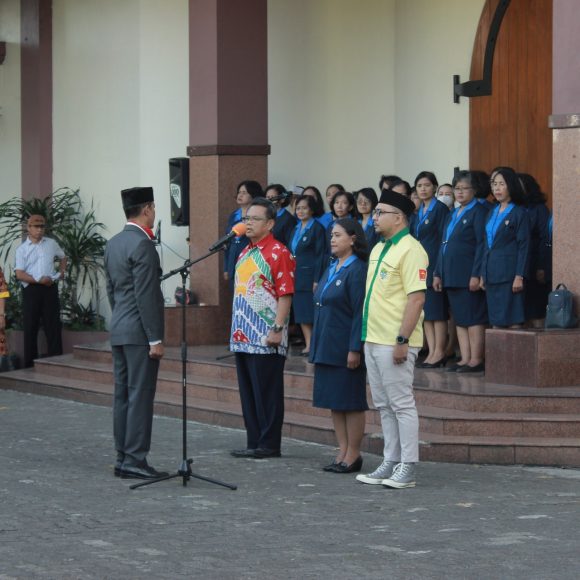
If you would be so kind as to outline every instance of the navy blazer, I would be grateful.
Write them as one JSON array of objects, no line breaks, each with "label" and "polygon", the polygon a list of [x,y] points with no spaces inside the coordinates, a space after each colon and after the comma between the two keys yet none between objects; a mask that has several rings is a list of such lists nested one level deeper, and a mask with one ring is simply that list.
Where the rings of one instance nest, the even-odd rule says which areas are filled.
[{"label": "navy blazer", "polygon": [[290,247],[294,231],[297,221],[296,217],[285,208],[284,208],[280,215],[277,215],[274,227],[272,232],[275,238],[287,247]]},{"label": "navy blazer", "polygon": [[362,311],[364,302],[367,270],[368,264],[359,259],[353,262],[345,268],[340,269],[338,275],[328,288],[321,299],[322,291],[328,278],[330,268],[323,274],[314,296],[314,324],[310,347],[310,362],[345,367],[347,363],[348,351],[361,352],[362,348],[361,336],[362,332]]},{"label": "navy blazer", "polygon": [[[295,251],[293,253],[296,261],[295,280],[295,292],[308,291],[312,292],[314,283],[319,281],[327,262],[327,255],[325,251],[325,230],[316,219],[311,228],[302,234]],[[289,241],[291,242],[294,234],[294,230]],[[296,227],[301,227],[300,221]]]},{"label": "navy blazer", "polygon": [[530,277],[534,279],[536,271],[544,269],[540,263],[542,246],[545,241],[545,233],[550,215],[549,211],[545,204],[541,203],[528,207],[528,213],[530,224],[530,234],[531,238],[530,251],[530,264],[529,269]]},{"label": "navy blazer", "polygon": [[481,273],[483,255],[485,251],[485,227],[488,210],[483,204],[476,203],[474,207],[462,215],[455,227],[449,239],[445,240],[447,227],[452,218],[451,212],[444,226],[444,238],[439,253],[437,262],[433,274],[442,279],[443,286],[449,288],[467,288],[471,277],[479,277]]},{"label": "navy blazer", "polygon": [[[249,239],[245,235],[243,236],[234,238],[225,249],[224,262],[224,272],[228,272],[230,283],[233,283],[235,272],[235,266],[238,258],[242,251],[249,243]],[[241,210],[239,209],[231,213],[228,219],[226,231],[226,234],[231,232],[232,228],[241,221]]]},{"label": "navy blazer", "polygon": [[[516,275],[528,277],[530,245],[530,230],[528,212],[524,207],[515,206],[505,219],[502,219],[491,248],[489,248],[486,235],[484,255],[482,265],[482,275],[486,283],[497,284],[511,282]],[[490,220],[494,210],[488,213],[486,224]]]},{"label": "navy blazer", "polygon": [[435,206],[429,214],[427,218],[420,227],[417,234],[417,226],[419,222],[419,213],[413,214],[410,221],[410,232],[422,245],[428,255],[429,261],[427,273],[427,286],[432,286],[433,280],[433,274],[444,233],[444,225],[449,216],[450,212],[447,206],[434,198],[431,203],[435,203]]},{"label": "navy blazer", "polygon": [[[367,226],[364,230],[365,237],[367,244],[367,252],[370,253],[373,248],[380,239],[380,235],[375,231],[374,225],[369,227],[368,223]],[[362,222],[361,225],[362,228]]]}]

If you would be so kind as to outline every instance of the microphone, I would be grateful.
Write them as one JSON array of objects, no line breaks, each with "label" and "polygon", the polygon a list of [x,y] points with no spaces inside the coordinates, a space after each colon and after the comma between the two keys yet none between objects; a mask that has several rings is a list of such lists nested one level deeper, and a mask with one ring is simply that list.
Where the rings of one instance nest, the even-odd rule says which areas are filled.
[{"label": "microphone", "polygon": [[237,223],[232,229],[229,233],[221,238],[211,246],[208,250],[209,252],[213,252],[222,248],[228,244],[233,238],[245,235],[246,231],[246,226],[242,223]]},{"label": "microphone", "polygon": [[161,220],[159,220],[157,227],[154,234],[154,238],[153,240],[156,246],[161,244]]}]

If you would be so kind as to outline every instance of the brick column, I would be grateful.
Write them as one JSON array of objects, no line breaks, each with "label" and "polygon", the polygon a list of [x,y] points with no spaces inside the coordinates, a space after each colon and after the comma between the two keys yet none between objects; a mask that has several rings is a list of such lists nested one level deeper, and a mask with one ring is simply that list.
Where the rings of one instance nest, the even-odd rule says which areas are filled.
[{"label": "brick column", "polygon": [[[245,0],[241,2],[226,0],[189,0],[189,17],[190,141],[187,151],[190,161],[190,234],[192,259],[202,255],[213,241],[224,235],[228,216],[236,207],[235,200],[236,186],[241,180],[254,179],[265,185],[267,180],[268,132],[267,88],[267,0]],[[188,344],[206,344],[224,342],[229,334],[231,299],[228,284],[222,280],[223,258],[220,253],[193,267],[190,286],[206,306],[188,309]],[[174,343],[177,337],[175,312],[167,311],[168,343]]]}]

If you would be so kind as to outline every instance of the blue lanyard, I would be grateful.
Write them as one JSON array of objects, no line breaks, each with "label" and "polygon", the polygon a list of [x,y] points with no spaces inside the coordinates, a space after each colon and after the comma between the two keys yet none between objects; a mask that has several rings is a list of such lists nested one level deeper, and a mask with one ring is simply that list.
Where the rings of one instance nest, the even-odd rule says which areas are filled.
[{"label": "blue lanyard", "polygon": [[285,208],[282,208],[277,211],[277,217],[281,217],[286,210]]},{"label": "blue lanyard", "polygon": [[508,216],[509,214],[515,206],[512,202],[506,208],[500,215],[500,205],[498,204],[494,209],[492,215],[490,219],[486,225],[486,234],[488,243],[488,247],[491,248],[500,225],[502,219]]},{"label": "blue lanyard", "polygon": [[550,243],[552,241],[553,233],[553,214],[551,214],[549,219],[548,222],[548,227],[549,239]]},{"label": "blue lanyard", "polygon": [[292,254],[295,254],[299,242],[301,237],[308,232],[308,231],[313,225],[316,219],[311,218],[304,229],[302,229],[302,224],[301,222],[297,224],[291,244]]},{"label": "blue lanyard", "polygon": [[[367,224],[364,229],[365,233],[368,230],[374,230],[374,222],[372,216],[372,215],[368,218]],[[362,222],[363,222],[362,218],[358,220],[362,227]]]},{"label": "blue lanyard", "polygon": [[323,297],[327,289],[331,285],[342,270],[346,268],[353,262],[358,259],[356,255],[353,254],[345,261],[340,270],[337,271],[338,259],[329,267],[329,273],[327,281],[322,289],[320,296],[320,302],[322,302]]},{"label": "blue lanyard", "polygon": [[426,212],[425,211],[425,207],[424,203],[422,203],[418,213],[418,220],[416,228],[416,236],[418,239],[420,226],[426,221],[430,213],[434,208],[437,202],[435,198],[433,198]]},{"label": "blue lanyard", "polygon": [[[449,240],[457,224],[460,220],[460,218],[464,216],[477,204],[477,200],[473,199],[468,205],[463,208],[460,207],[455,209],[453,213],[450,221],[446,229],[445,239],[443,242],[443,253],[445,253],[447,246]],[[460,214],[460,210],[463,209],[463,210]]]}]

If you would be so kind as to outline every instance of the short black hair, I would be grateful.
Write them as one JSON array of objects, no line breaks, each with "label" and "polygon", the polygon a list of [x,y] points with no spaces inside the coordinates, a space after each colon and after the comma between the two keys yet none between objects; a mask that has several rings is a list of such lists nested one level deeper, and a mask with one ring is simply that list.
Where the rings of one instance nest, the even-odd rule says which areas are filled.
[{"label": "short black hair", "polygon": [[249,208],[256,206],[260,207],[264,207],[266,210],[266,215],[267,219],[276,221],[277,211],[273,203],[264,197],[255,197],[250,204]]},{"label": "short black hair", "polygon": [[493,179],[498,174],[502,176],[505,181],[510,197],[511,202],[517,205],[523,205],[525,201],[525,196],[523,188],[517,174],[513,168],[505,166],[501,166],[494,168],[491,174]]},{"label": "short black hair", "polygon": [[337,199],[342,196],[346,197],[351,207],[349,213],[351,217],[354,217],[356,213],[356,202],[354,197],[351,192],[341,191],[337,191],[332,198],[330,202],[330,208],[332,215],[336,217],[334,210],[334,206]]},{"label": "short black hair", "polygon": [[239,183],[236,189],[236,195],[242,186],[244,186],[249,194],[250,194],[252,198],[260,197],[264,197],[264,192],[260,183],[256,181],[252,180],[246,180]]},{"label": "short black hair", "polygon": [[332,227],[341,226],[349,236],[356,236],[353,247],[353,253],[360,259],[366,262],[368,259],[368,246],[365,234],[359,222],[351,218],[342,218],[337,220]]},{"label": "short black hair", "polygon": [[484,171],[480,170],[471,170],[468,172],[471,176],[471,184],[475,191],[475,197],[481,199],[486,199],[491,193],[490,177],[488,173]]},{"label": "short black hair", "polygon": [[153,204],[155,202],[148,202],[128,207],[124,209],[125,215],[127,219],[132,219],[140,216],[145,208]]},{"label": "short black hair", "polygon": [[[370,187],[365,187],[356,192],[355,193],[355,200],[358,201],[359,194],[361,195],[370,201],[371,207],[371,213],[375,209],[378,203],[378,198],[376,193],[374,189]],[[358,207],[357,212],[358,214]]]},{"label": "short black hair", "polygon": [[327,192],[329,188],[330,189],[332,187],[336,188],[337,190],[342,192],[346,190],[345,189],[343,185],[338,183],[333,183],[329,185],[328,185],[325,191]]},{"label": "short black hair", "polygon": [[542,191],[540,185],[532,175],[524,173],[518,173],[518,176],[522,185],[525,197],[525,205],[529,207],[540,204],[546,204],[547,199],[546,195]]},{"label": "short black hair", "polygon": [[[274,190],[279,197],[286,193],[286,188],[281,184],[269,184],[264,191],[264,196],[267,197],[266,193],[270,190]],[[277,202],[281,208],[288,206],[291,200],[292,195],[288,195],[288,196],[282,199]]]},{"label": "short black hair", "polygon": [[296,198],[296,203],[294,207],[296,208],[299,203],[305,200],[307,204],[312,213],[312,217],[319,217],[323,215],[323,211],[320,206],[317,200],[312,196],[302,194]]},{"label": "short black hair", "polygon": [[302,195],[305,195],[306,190],[311,190],[314,192],[317,203],[319,207],[317,211],[317,215],[323,215],[325,210],[324,209],[324,204],[322,196],[320,190],[316,187],[312,185],[307,185],[303,190]]},{"label": "short black hair", "polygon": [[434,173],[429,171],[421,171],[416,177],[414,182],[414,186],[416,187],[419,180],[425,178],[429,180],[434,187],[434,190],[436,190],[438,186],[438,182],[436,177]]},{"label": "short black hair", "polygon": [[411,192],[411,188],[410,184],[406,181],[401,179],[399,179],[391,181],[390,186],[387,188],[393,190],[393,188],[402,185],[406,188],[406,192],[407,193],[403,194],[409,197]]},{"label": "short black hair", "polygon": [[402,181],[402,178],[397,175],[391,174],[393,175],[381,175],[379,182],[379,190],[381,191],[385,188],[384,186],[385,182],[387,185],[386,189],[390,189],[393,182],[398,181]]}]

